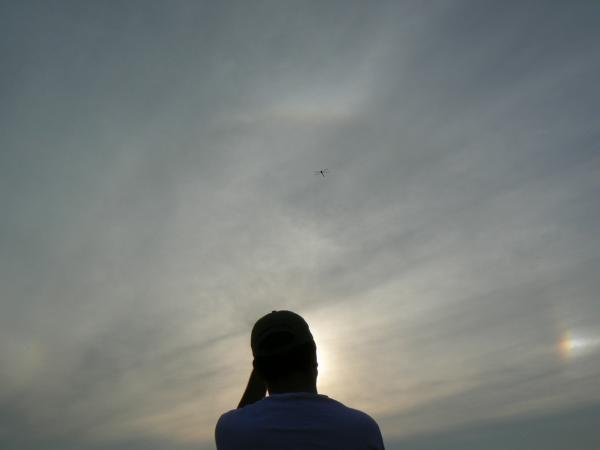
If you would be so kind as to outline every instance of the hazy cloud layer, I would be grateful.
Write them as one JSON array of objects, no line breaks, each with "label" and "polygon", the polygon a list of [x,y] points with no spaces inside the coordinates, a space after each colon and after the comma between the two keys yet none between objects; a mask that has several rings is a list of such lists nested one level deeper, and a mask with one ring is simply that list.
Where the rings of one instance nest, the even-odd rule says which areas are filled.
[{"label": "hazy cloud layer", "polygon": [[[0,210],[0,442],[3,447],[25,449],[212,448],[213,427],[220,414],[236,405],[250,369],[249,331],[256,318],[273,309],[293,309],[306,316],[317,335],[321,361],[320,391],[374,415],[390,446],[456,444],[475,429],[482,429],[478,449],[533,422],[541,437],[555,429],[557,418],[598,417],[597,408],[584,406],[600,400],[600,243],[599,68],[597,19],[600,8],[592,2],[344,2],[96,2],[16,2],[0,5]],[[581,428],[582,442],[593,443],[593,427]],[[312,172],[327,167],[327,178]]]}]

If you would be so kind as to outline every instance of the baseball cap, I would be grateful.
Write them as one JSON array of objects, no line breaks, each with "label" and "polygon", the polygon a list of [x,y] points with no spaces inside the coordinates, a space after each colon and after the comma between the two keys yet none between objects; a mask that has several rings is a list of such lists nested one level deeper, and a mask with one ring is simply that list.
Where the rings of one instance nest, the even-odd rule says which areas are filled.
[{"label": "baseball cap", "polygon": [[256,357],[272,356],[284,353],[304,343],[314,342],[314,340],[307,323],[301,316],[293,312],[284,310],[274,311],[260,318],[255,324],[252,330],[251,337],[251,345],[253,356]]}]

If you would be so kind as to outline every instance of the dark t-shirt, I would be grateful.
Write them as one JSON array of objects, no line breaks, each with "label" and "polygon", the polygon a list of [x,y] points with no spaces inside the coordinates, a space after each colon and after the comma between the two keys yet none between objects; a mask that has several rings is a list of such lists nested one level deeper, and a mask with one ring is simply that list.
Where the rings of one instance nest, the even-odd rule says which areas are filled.
[{"label": "dark t-shirt", "polygon": [[360,411],[350,408],[324,395],[305,393],[286,393],[272,395],[262,400],[239,409],[230,411],[222,415],[217,424],[215,432],[217,450],[310,450],[314,449],[329,450],[384,450],[384,445],[378,425],[371,417]]}]

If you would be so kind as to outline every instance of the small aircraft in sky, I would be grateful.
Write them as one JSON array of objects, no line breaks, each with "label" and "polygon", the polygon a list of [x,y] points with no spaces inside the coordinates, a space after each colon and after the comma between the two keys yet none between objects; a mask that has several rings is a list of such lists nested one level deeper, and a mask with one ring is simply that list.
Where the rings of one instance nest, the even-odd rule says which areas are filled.
[{"label": "small aircraft in sky", "polygon": [[322,175],[324,177],[330,171],[326,168],[323,169],[315,171],[314,172],[315,175]]}]

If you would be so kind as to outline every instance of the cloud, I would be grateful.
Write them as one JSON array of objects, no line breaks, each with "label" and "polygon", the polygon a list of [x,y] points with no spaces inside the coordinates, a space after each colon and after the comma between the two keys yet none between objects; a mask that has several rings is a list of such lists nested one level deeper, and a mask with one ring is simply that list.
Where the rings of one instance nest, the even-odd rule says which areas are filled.
[{"label": "cloud", "polygon": [[457,449],[469,446],[494,450],[508,447],[516,449],[543,448],[548,446],[567,447],[572,444],[573,436],[578,436],[577,445],[583,449],[591,449],[597,447],[597,440],[591,428],[598,415],[598,409],[596,404],[585,404],[580,407],[558,412],[552,412],[536,416],[518,416],[514,418],[486,423],[481,423],[432,434],[426,434],[406,439],[388,441],[386,448],[395,449],[434,449],[442,446],[449,449]]}]

